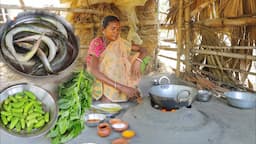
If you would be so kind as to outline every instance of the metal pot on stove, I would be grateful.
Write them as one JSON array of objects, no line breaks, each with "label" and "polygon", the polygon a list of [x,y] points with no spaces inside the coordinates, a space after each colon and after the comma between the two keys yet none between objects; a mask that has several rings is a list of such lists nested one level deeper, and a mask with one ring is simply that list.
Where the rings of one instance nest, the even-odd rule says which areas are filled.
[{"label": "metal pot on stove", "polygon": [[164,78],[165,78],[169,79],[166,77],[161,77],[159,80],[159,85],[156,85],[150,88],[149,93],[152,102],[157,105],[163,108],[170,109],[176,109],[182,107],[186,107],[191,106],[192,103],[195,99],[197,94],[197,90],[195,88],[183,85],[167,84],[161,84],[161,80]]}]

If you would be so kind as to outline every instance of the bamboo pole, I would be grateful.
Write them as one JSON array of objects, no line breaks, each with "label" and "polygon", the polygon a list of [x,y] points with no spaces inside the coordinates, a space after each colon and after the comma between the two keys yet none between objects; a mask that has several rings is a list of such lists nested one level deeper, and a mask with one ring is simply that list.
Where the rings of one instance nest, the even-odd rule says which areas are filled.
[{"label": "bamboo pole", "polygon": [[191,12],[191,16],[195,16],[201,11],[212,3],[212,0],[208,1],[207,1],[198,6],[192,11]]},{"label": "bamboo pole", "polygon": [[53,11],[64,11],[68,12],[83,13],[95,14],[100,15],[105,15],[109,13],[103,12],[97,11],[97,10],[82,8],[72,8],[56,7],[45,7],[37,8],[29,6],[24,6],[24,7],[17,5],[16,5],[0,4],[0,8],[11,9],[19,9],[34,10],[38,10]]},{"label": "bamboo pole", "polygon": [[[157,56],[161,57],[172,60],[177,61],[179,59],[171,57],[170,57],[163,55],[159,55]],[[185,63],[185,61],[183,60],[179,60],[183,63]]]},{"label": "bamboo pole", "polygon": [[229,50],[234,49],[256,49],[256,46],[229,46],[231,47],[227,46],[215,46],[203,45],[198,46],[201,47],[209,49],[231,49]]},{"label": "bamboo pole", "polygon": [[192,48],[190,33],[191,35],[190,19],[191,15],[190,17],[190,0],[185,0],[185,6],[186,4],[185,13],[185,31],[186,29],[185,34],[186,38],[185,45],[185,58],[186,72],[191,72],[190,57],[190,52],[191,46]]},{"label": "bamboo pole", "polygon": [[178,49],[177,48],[173,48],[166,46],[160,46],[159,49],[169,51],[177,51]]},{"label": "bamboo pole", "polygon": [[252,25],[256,25],[256,17],[244,17],[242,18],[222,18],[210,19],[202,21],[199,21],[194,24],[197,24],[202,25],[210,27],[221,27],[236,26],[240,26],[247,25],[245,26]]},{"label": "bamboo pole", "polygon": [[25,7],[24,9],[25,5],[25,4],[23,0],[19,0],[20,3],[23,10],[26,11]]},{"label": "bamboo pole", "polygon": [[[76,30],[77,29],[84,29],[97,28],[101,27],[101,23],[82,23],[78,24],[73,24]],[[145,21],[140,21],[139,25],[138,23],[137,25],[141,26],[152,25],[157,25],[158,22],[155,20],[143,20]],[[122,27],[129,26],[129,25],[128,21],[123,21],[121,22],[120,23],[120,24]]]},{"label": "bamboo pole", "polygon": [[[213,55],[211,55],[207,57],[208,59],[207,60],[210,64],[217,65],[216,63]],[[222,80],[223,79],[222,75],[218,69],[214,70],[212,70],[213,74],[214,72],[215,74],[216,75],[218,79]]]},{"label": "bamboo pole", "polygon": [[192,51],[193,53],[197,53],[209,55],[215,55],[227,57],[234,58],[243,59],[247,59],[251,60],[256,61],[256,56],[246,55],[234,53],[222,52],[213,51],[209,50],[205,50],[193,49]]},{"label": "bamboo pole", "polygon": [[182,47],[183,46],[182,41],[182,34],[183,18],[183,0],[179,0],[179,6],[178,15],[178,19],[177,26],[178,24],[177,33],[177,40],[178,46],[177,57],[176,72],[176,76],[179,77],[180,77],[180,59]]},{"label": "bamboo pole", "polygon": [[175,29],[177,27],[173,24],[160,24],[160,29]]},{"label": "bamboo pole", "polygon": [[238,72],[245,73],[251,75],[255,75],[256,77],[256,73],[254,72],[250,72],[238,69],[231,68],[223,67],[222,68],[218,67],[215,65],[202,64],[200,63],[192,62],[193,65],[197,65],[207,67],[216,69],[220,69],[229,71]]}]

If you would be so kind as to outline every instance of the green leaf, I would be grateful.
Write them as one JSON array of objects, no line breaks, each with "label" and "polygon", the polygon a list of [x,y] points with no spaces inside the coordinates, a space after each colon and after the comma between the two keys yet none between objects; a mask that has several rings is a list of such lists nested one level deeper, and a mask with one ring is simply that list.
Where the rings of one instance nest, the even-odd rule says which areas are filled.
[{"label": "green leaf", "polygon": [[56,128],[51,129],[49,133],[47,135],[48,138],[52,138],[58,136],[59,135],[59,131],[58,127],[54,127]]},{"label": "green leaf", "polygon": [[56,137],[52,139],[51,144],[60,144],[60,137]]},{"label": "green leaf", "polygon": [[58,123],[59,128],[60,132],[60,134],[64,134],[68,128],[69,127],[69,123],[67,119],[65,118],[61,119],[60,119]]},{"label": "green leaf", "polygon": [[66,99],[61,99],[58,101],[58,105],[60,109],[68,109],[71,105],[72,107],[73,101],[72,100]]}]

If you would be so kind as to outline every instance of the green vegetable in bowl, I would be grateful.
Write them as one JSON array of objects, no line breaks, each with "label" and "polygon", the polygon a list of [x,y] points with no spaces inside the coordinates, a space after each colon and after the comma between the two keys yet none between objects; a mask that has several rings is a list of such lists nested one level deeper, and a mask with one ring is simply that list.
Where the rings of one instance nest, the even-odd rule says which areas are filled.
[{"label": "green vegetable in bowl", "polygon": [[42,127],[48,122],[49,122],[49,112],[44,111],[42,103],[36,98],[35,94],[27,90],[8,96],[8,98],[3,101],[1,105],[1,109],[0,111],[1,117],[1,121],[5,127],[9,129],[18,133],[22,132],[23,133],[30,133],[34,130],[38,129]]}]

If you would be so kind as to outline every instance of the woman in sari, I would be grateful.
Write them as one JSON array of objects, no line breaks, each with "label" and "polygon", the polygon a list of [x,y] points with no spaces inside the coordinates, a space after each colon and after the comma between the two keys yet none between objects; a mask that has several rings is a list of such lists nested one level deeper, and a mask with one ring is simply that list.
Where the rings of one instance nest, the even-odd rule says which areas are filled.
[{"label": "woman in sari", "polygon": [[[135,98],[139,96],[139,93],[136,87],[141,75],[140,66],[143,61],[142,60],[145,56],[146,53],[144,48],[139,47],[138,45],[134,45],[120,37],[120,22],[118,18],[114,16],[108,16],[103,19],[102,26],[102,30],[103,36],[94,38],[91,42],[89,48],[86,58],[86,62],[88,71],[92,73],[95,77],[96,81],[93,87],[93,98],[97,100],[116,102],[126,102],[127,100]],[[131,56],[132,51],[137,52]]]}]

